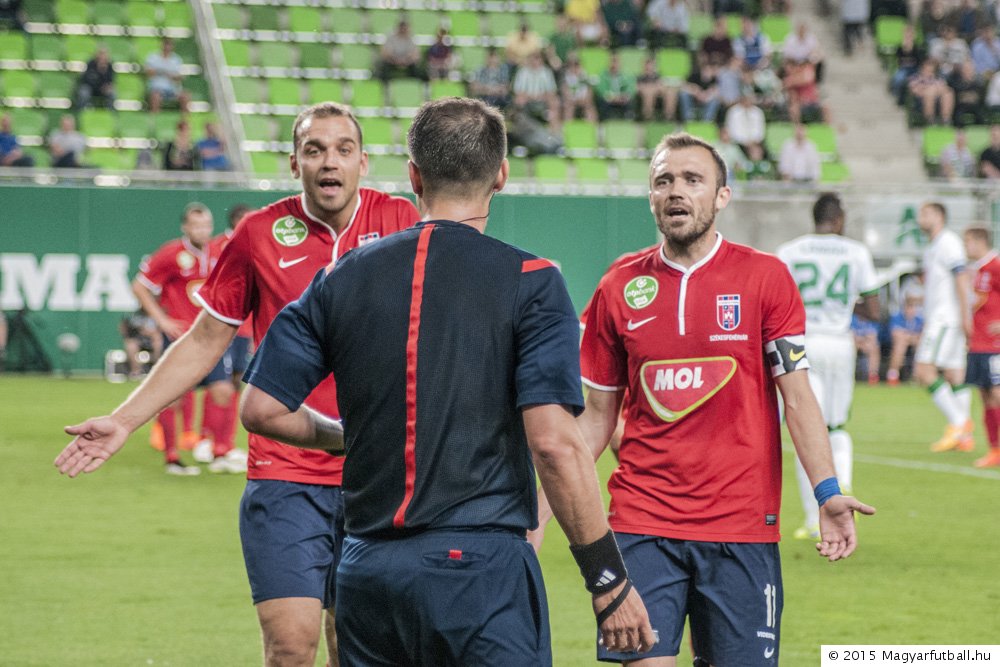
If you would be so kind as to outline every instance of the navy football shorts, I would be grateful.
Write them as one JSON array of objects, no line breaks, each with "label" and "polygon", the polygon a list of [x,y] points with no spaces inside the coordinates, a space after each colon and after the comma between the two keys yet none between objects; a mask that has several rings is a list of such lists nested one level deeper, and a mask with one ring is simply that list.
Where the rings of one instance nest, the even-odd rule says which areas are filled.
[{"label": "navy football shorts", "polygon": [[417,665],[451,666],[484,665],[527,665],[545,667],[552,665],[547,605],[540,567],[533,550],[523,537],[508,532],[432,531],[400,539],[346,538],[337,580],[336,626],[342,667]]},{"label": "navy football shorts", "polygon": [[[234,371],[234,363],[232,354],[233,348],[231,344],[210,372],[198,383],[197,387],[202,388],[220,381],[227,381],[231,382]],[[164,352],[174,342],[163,334],[163,348]]]},{"label": "navy football shorts", "polygon": [[321,600],[324,608],[334,607],[336,572],[344,537],[343,505],[340,487],[298,483],[275,480],[248,480],[240,505],[240,537],[254,604],[271,599],[294,597],[309,597]]},{"label": "navy football shorts", "polygon": [[617,533],[616,537],[632,580],[646,606],[652,626],[661,640],[645,654],[611,652],[598,645],[598,660],[614,662],[661,656],[677,656],[687,616],[690,620],[692,649],[696,666],[733,667],[773,667],[778,665],[779,628],[783,601],[779,549],[776,543],[722,543],[689,541],[652,536]]},{"label": "navy football shorts", "polygon": [[966,370],[965,383],[986,389],[1000,386],[1000,354],[982,353],[968,353]]},{"label": "navy football shorts", "polygon": [[251,346],[251,338],[242,336],[236,336],[231,343],[227,353],[231,356],[232,370],[231,374],[237,374],[241,376],[247,369],[251,356],[250,348]]}]

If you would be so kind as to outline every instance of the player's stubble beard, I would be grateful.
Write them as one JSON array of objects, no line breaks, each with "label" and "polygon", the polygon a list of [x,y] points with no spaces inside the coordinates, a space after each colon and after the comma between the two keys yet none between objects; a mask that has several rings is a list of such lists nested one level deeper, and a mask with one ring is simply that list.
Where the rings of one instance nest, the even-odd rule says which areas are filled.
[{"label": "player's stubble beard", "polygon": [[713,199],[710,212],[700,214],[696,211],[692,211],[693,223],[689,228],[672,228],[667,211],[669,207],[669,201],[657,215],[656,220],[657,227],[663,236],[668,247],[679,253],[684,253],[699,241],[703,239],[713,227],[717,209]]}]

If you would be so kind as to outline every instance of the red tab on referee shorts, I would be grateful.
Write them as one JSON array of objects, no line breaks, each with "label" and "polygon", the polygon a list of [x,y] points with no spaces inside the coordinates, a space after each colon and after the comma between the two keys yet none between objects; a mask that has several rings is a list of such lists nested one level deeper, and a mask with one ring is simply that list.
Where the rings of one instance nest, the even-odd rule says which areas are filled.
[{"label": "red tab on referee shorts", "polygon": [[458,560],[462,560],[462,551],[455,549],[451,549],[448,554],[449,559]]}]

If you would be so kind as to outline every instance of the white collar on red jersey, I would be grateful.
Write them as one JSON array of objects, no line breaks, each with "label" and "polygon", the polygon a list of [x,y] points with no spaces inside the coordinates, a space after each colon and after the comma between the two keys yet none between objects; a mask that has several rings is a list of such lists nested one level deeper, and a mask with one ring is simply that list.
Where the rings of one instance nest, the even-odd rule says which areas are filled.
[{"label": "white collar on red jersey", "polygon": [[974,262],[970,263],[970,268],[975,271],[977,271],[987,264],[999,255],[996,250],[990,250],[985,256]]},{"label": "white collar on red jersey", "polygon": [[722,237],[720,232],[716,231],[716,240],[714,245],[707,255],[690,267],[686,267],[670,260],[666,256],[664,250],[665,245],[661,244],[658,255],[664,264],[686,275],[690,274],[711,260],[717,253],[722,243]]},{"label": "white collar on red jersey", "polygon": [[[327,229],[334,240],[339,240],[338,235],[328,224],[311,213],[308,208],[305,196],[303,191],[300,195],[301,206],[307,217],[312,221],[322,226]],[[347,226],[342,230],[341,235],[349,229],[353,225],[361,206],[362,200],[362,192],[360,188],[358,191],[358,201],[355,209]]]}]

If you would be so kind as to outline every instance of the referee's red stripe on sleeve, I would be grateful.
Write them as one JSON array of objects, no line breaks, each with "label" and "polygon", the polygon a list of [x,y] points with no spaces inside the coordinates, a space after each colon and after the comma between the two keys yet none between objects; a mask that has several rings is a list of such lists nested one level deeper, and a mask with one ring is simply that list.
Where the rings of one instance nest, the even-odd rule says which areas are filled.
[{"label": "referee's red stripe on sleeve", "polygon": [[555,264],[549,260],[541,258],[538,259],[526,260],[522,263],[522,273],[526,273],[550,267],[555,268]]},{"label": "referee's red stripe on sleeve", "polygon": [[405,474],[405,490],[404,497],[394,516],[393,523],[394,528],[401,528],[405,526],[405,512],[412,499],[414,493],[416,470],[415,451],[417,403],[417,366],[419,329],[426,261],[429,241],[434,225],[428,225],[420,231],[414,262],[406,355],[406,436],[404,452]]}]

